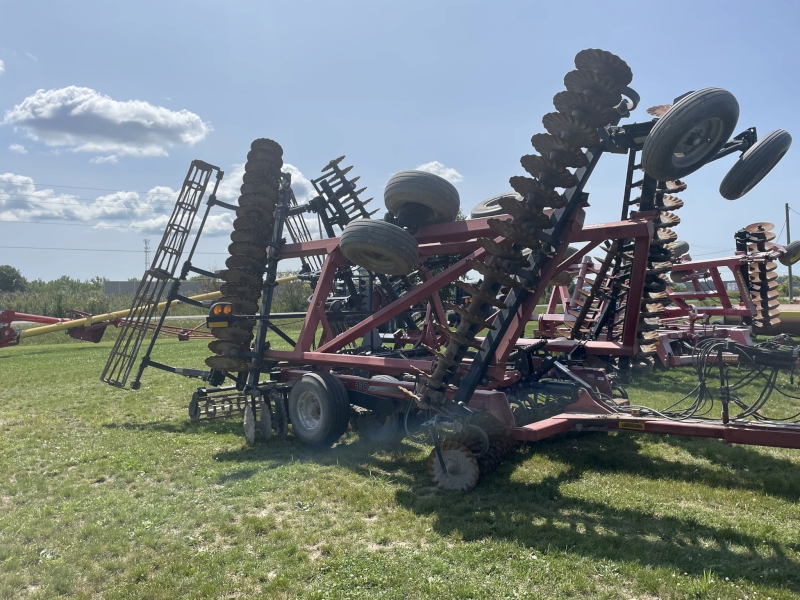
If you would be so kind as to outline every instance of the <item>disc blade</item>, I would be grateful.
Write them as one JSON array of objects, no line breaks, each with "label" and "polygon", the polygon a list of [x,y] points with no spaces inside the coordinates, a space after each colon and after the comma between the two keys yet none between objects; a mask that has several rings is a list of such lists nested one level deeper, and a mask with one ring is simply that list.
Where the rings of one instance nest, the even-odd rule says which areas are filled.
[{"label": "disc blade", "polygon": [[767,222],[757,222],[749,225],[745,227],[745,231],[752,233],[762,233],[773,230],[775,226],[771,223]]}]

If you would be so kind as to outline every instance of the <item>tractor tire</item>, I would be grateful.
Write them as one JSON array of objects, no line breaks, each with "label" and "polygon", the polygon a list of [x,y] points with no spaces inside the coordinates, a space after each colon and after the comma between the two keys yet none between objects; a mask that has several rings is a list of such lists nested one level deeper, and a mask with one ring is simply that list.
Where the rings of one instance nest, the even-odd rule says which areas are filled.
[{"label": "tractor tire", "polygon": [[521,195],[514,191],[510,191],[505,193],[494,196],[481,202],[472,209],[470,213],[470,218],[475,219],[506,214],[506,211],[499,205],[499,201],[504,198],[511,198],[517,200],[523,200]]},{"label": "tractor tire", "polygon": [[434,174],[423,171],[409,170],[397,173],[389,180],[385,188],[384,195],[385,204],[388,210],[396,216],[403,207],[414,209],[413,205],[429,209],[433,214],[423,225],[455,221],[460,208],[460,199],[457,189],[448,181]]},{"label": "tractor tire", "polygon": [[778,257],[780,263],[786,266],[792,265],[800,259],[800,241],[794,241],[786,246],[786,251]]},{"label": "tractor tire", "polygon": [[389,275],[407,275],[417,268],[419,251],[416,239],[404,229],[384,221],[368,219],[359,219],[348,223],[340,238],[340,247],[343,254],[349,261],[374,273]]},{"label": "tractor tire", "polygon": [[734,96],[728,91],[718,88],[708,88],[688,94],[680,100],[657,121],[644,143],[642,151],[642,168],[649,176],[660,181],[672,181],[684,177],[697,170],[712,159],[720,148],[728,141],[738,122],[739,106]]},{"label": "tractor tire", "polygon": [[329,373],[319,372],[310,372],[302,376],[291,389],[288,402],[289,414],[295,436],[308,445],[329,447],[341,438],[348,428],[350,413],[350,404],[346,389],[338,379]]},{"label": "tractor tire", "polygon": [[734,200],[742,197],[763,179],[776,165],[783,157],[791,146],[792,138],[790,134],[784,130],[775,130],[766,135],[745,152],[741,156],[726,175],[720,185],[720,193],[725,199]]},{"label": "tractor tire", "polygon": [[[403,425],[403,415],[398,412],[382,417],[370,412],[359,416],[355,418],[353,423],[355,428],[363,439],[369,442],[379,444],[395,444],[400,442],[405,436],[405,429]],[[377,381],[398,382],[396,378],[386,375],[376,375],[371,378],[371,381]]]}]

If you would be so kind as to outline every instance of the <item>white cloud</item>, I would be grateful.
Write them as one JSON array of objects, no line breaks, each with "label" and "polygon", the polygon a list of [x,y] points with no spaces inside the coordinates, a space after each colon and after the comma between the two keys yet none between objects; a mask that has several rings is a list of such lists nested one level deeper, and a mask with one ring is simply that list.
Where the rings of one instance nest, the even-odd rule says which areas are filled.
[{"label": "white cloud", "polygon": [[118,101],[89,88],[70,86],[62,89],[39,90],[5,113],[2,123],[23,130],[29,138],[53,148],[65,148],[74,151],[117,156],[168,156],[168,148],[178,145],[192,146],[205,138],[213,128],[197,115],[187,110],[175,111],[138,100]]},{"label": "white cloud", "polygon": [[112,154],[107,156],[97,156],[93,158],[88,162],[96,164],[109,163],[114,164],[118,163],[118,159],[116,155]]},{"label": "white cloud", "polygon": [[31,59],[36,62],[38,62],[38,58],[36,56],[29,52],[26,52],[25,55]]},{"label": "white cloud", "polygon": [[[231,203],[235,203],[240,194],[240,188],[242,184],[242,180],[244,173],[244,163],[232,165],[231,170],[226,170],[223,178],[217,190],[217,198],[222,201]],[[214,179],[209,181],[208,189],[210,193],[213,189]]]},{"label": "white cloud", "polygon": [[[99,196],[87,202],[84,192],[79,195],[57,193],[52,189],[40,189],[32,178],[10,173],[0,174],[0,222],[29,221],[57,221],[85,223],[101,229],[129,227],[131,232],[158,234],[163,233],[179,192],[167,186],[154,186],[145,195],[132,191],[119,191]],[[226,174],[217,191],[217,197],[221,200],[236,205],[244,171],[244,164],[234,164]],[[204,236],[230,235],[235,212],[227,210],[214,209],[204,225]],[[287,163],[282,170],[292,174],[293,189],[299,203],[305,203],[316,195],[313,186],[300,170]],[[313,240],[320,237],[318,222],[315,213],[302,214]],[[213,178],[207,189],[207,194],[211,193],[213,186]],[[199,214],[195,221],[195,227],[199,222]]]},{"label": "white cloud", "polygon": [[416,170],[429,172],[439,176],[454,184],[463,181],[463,177],[455,168],[448,167],[437,161],[432,161],[418,166]]},{"label": "white cloud", "polygon": [[2,75],[4,73],[5,69],[5,65],[3,60],[0,60],[0,75]]},{"label": "white cloud", "polygon": [[14,144],[9,145],[8,149],[13,152],[21,154],[27,154],[27,150],[23,145],[14,143]]}]

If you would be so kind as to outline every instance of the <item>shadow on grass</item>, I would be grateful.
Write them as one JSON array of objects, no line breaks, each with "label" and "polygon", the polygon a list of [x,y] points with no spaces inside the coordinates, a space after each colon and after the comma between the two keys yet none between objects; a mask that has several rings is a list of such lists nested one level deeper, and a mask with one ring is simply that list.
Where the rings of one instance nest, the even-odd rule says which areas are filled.
[{"label": "shadow on grass", "polygon": [[[636,439],[626,438],[586,438],[577,445],[575,439],[556,439],[533,447],[529,450],[558,462],[567,467],[560,474],[547,476],[535,483],[515,481],[512,477],[515,467],[527,458],[522,452],[511,457],[496,473],[487,476],[471,494],[442,493],[425,495],[406,489],[396,492],[397,503],[420,515],[435,515],[435,530],[444,536],[456,534],[467,542],[488,538],[509,540],[543,553],[557,549],[597,559],[631,562],[655,568],[666,567],[701,577],[709,569],[719,576],[746,579],[753,583],[787,587],[794,592],[800,591],[800,562],[785,553],[800,551],[800,543],[783,543],[765,535],[751,535],[729,525],[708,525],[708,515],[697,519],[670,496],[664,500],[672,502],[667,515],[629,507],[618,490],[597,490],[587,498],[563,486],[581,481],[590,473],[623,473],[659,481],[691,482],[716,488],[756,490],[794,502],[800,497],[800,467],[788,461],[754,453],[745,448],[731,448],[732,470],[672,462],[643,455]],[[424,468],[403,465],[410,490],[431,488]],[[397,461],[376,460],[380,468],[398,468]]]},{"label": "shadow on grass", "polygon": [[[343,466],[368,478],[376,470],[388,472],[399,487],[395,497],[398,504],[420,515],[433,516],[437,533],[472,541],[490,538],[511,541],[541,553],[560,550],[592,558],[629,562],[656,568],[665,567],[702,577],[707,569],[722,577],[738,578],[800,592],[800,562],[785,553],[800,551],[800,544],[783,543],[767,536],[751,535],[724,524],[708,525],[708,515],[698,519],[669,496],[671,515],[656,515],[654,511],[632,508],[624,502],[624,490],[610,490],[606,500],[582,497],[563,486],[579,482],[594,473],[630,475],[655,481],[696,484],[721,490],[749,490],[795,502],[800,501],[800,467],[790,461],[766,455],[745,447],[734,447],[713,441],[662,438],[667,443],[705,460],[685,463],[643,454],[640,439],[624,435],[613,436],[585,435],[580,438],[566,436],[542,442],[511,456],[498,471],[486,477],[470,495],[434,491],[417,447],[403,443],[393,450],[359,442],[344,444],[324,451],[310,448],[290,439],[287,443],[264,443],[214,455],[217,460],[244,463],[256,462],[272,469],[290,461]],[[561,474],[548,476],[535,483],[513,480],[514,469],[534,453],[564,466]],[[242,474],[255,474],[256,469],[243,469]]]}]

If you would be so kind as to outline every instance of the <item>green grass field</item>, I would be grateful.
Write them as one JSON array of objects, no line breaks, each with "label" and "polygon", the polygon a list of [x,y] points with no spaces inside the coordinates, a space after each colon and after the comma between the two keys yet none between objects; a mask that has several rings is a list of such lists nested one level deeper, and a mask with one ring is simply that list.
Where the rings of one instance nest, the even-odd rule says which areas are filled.
[{"label": "green grass field", "polygon": [[[293,441],[245,444],[238,419],[189,424],[186,405],[198,382],[148,369],[139,392],[110,388],[98,380],[111,343],[47,345],[44,339],[0,352],[0,597],[9,598],[489,598],[800,598],[800,451],[743,447],[717,442],[667,437],[589,434],[561,437],[521,449],[468,495],[440,492],[432,487],[424,465],[430,447],[408,443],[392,448],[371,447],[351,432],[333,449],[318,452]],[[634,402],[662,406],[692,386],[690,371],[662,373],[629,388]],[[164,341],[153,358],[184,366],[200,366],[207,353],[204,342]]]}]

